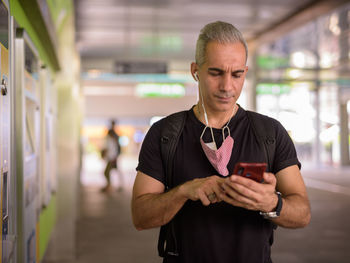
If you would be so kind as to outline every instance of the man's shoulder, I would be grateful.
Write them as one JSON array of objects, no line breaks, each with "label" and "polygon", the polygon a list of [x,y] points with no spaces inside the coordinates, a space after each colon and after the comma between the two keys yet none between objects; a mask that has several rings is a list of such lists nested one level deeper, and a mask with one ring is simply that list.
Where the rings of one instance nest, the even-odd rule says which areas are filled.
[{"label": "man's shoulder", "polygon": [[178,126],[182,126],[186,119],[187,119],[187,115],[188,111],[184,111],[176,112],[166,116],[157,121],[152,124],[148,132],[150,134],[156,134],[156,136],[162,136],[163,132],[167,132],[170,130],[177,129]]},{"label": "man's shoulder", "polygon": [[162,119],[163,120],[165,120],[170,121],[168,120],[173,120],[186,117],[188,113],[188,110],[184,110],[182,111],[176,112],[169,115]]},{"label": "man's shoulder", "polygon": [[276,119],[267,115],[263,114],[253,111],[246,110],[246,113],[250,120],[257,122],[259,122],[259,124],[263,124],[264,127],[269,126],[270,126],[275,129],[278,129],[279,126],[281,126],[281,123]]},{"label": "man's shoulder", "polygon": [[280,133],[284,130],[284,128],[280,122],[276,119],[267,115],[266,115],[252,111],[246,111],[246,113],[251,124],[255,132],[258,137],[262,137],[277,138]]},{"label": "man's shoulder", "polygon": [[246,114],[247,114],[256,118],[258,118],[264,120],[270,121],[274,121],[276,122],[277,120],[267,115],[260,113],[259,113],[255,111],[245,110]]},{"label": "man's shoulder", "polygon": [[171,137],[177,138],[181,134],[186,122],[188,111],[181,111],[169,115],[159,121],[159,126],[160,132],[162,137],[173,138]]}]

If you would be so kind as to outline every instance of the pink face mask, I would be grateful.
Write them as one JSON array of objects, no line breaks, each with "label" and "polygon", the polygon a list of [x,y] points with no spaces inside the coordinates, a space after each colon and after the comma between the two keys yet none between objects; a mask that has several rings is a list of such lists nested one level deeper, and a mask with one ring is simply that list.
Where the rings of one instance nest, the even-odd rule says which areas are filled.
[{"label": "pink face mask", "polygon": [[[209,161],[219,174],[223,176],[228,176],[229,172],[228,173],[227,165],[231,157],[234,141],[230,134],[230,130],[228,126],[232,118],[235,114],[236,109],[239,107],[235,104],[231,117],[227,123],[222,129],[223,142],[219,149],[217,149],[215,139],[213,133],[212,127],[210,127],[204,104],[203,96],[200,87],[199,92],[201,97],[202,105],[204,113],[204,117],[206,124],[200,137],[200,142],[203,150],[205,154]],[[212,142],[205,143],[202,138],[205,132],[208,127],[210,128],[212,138]],[[228,135],[225,139],[225,128],[228,132]]]},{"label": "pink face mask", "polygon": [[[208,126],[205,127],[200,138],[200,142],[203,150],[205,154],[209,161],[219,174],[226,176],[229,174],[227,167],[227,165],[231,157],[234,141],[233,139],[230,135],[230,131],[227,123],[225,127],[222,130],[223,138],[223,142],[219,149],[217,149],[213,133],[211,126],[210,128],[213,141],[209,143],[205,143],[202,138],[206,129]],[[225,140],[224,133],[226,127],[228,131],[228,135]]]}]

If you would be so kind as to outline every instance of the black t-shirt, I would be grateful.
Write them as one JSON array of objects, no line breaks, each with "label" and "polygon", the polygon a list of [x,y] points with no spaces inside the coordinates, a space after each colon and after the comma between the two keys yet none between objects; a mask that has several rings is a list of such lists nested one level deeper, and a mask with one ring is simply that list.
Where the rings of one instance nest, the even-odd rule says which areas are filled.
[{"label": "black t-shirt", "polygon": [[[273,238],[273,224],[268,220],[263,219],[257,211],[252,211],[230,205],[224,202],[203,206],[200,201],[194,201],[188,200],[174,218],[179,253],[179,257],[167,259],[167,262],[186,262],[193,263],[198,262],[247,263],[270,262],[270,248]],[[187,119],[175,153],[173,176],[173,187],[193,179],[206,177],[219,174],[210,163],[202,150],[200,142],[200,136],[205,126],[195,116],[192,109],[187,112]],[[234,140],[234,144],[230,161],[227,166],[229,174],[233,173],[235,162],[266,162],[263,151],[260,147],[255,137],[245,110],[240,107],[238,111],[229,124],[230,133]],[[142,172],[164,183],[165,182],[164,169],[161,159],[160,144],[160,131],[162,119],[151,127],[146,136],[141,149],[137,170]],[[276,133],[276,149],[272,172],[276,173],[284,168],[295,164],[300,166],[293,143],[287,132],[278,121],[270,119]],[[215,140],[219,148],[223,144],[222,129],[213,129]],[[209,128],[203,136],[204,143],[212,141]]]}]

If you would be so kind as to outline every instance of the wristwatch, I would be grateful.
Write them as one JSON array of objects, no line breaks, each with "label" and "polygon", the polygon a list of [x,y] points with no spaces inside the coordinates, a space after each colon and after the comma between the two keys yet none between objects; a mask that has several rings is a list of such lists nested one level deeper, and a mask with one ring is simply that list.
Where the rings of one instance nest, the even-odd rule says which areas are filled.
[{"label": "wristwatch", "polygon": [[266,219],[270,219],[277,218],[281,215],[280,214],[282,207],[283,202],[282,201],[282,196],[280,192],[276,192],[276,193],[278,197],[278,202],[275,211],[269,212],[260,212],[260,216],[261,215]]}]

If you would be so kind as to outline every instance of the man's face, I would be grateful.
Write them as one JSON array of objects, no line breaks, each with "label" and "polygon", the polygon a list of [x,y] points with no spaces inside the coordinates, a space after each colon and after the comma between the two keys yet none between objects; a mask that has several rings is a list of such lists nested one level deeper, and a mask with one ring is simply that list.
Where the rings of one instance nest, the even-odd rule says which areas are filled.
[{"label": "man's face", "polygon": [[246,65],[246,54],[244,46],[239,42],[231,44],[220,44],[216,42],[209,42],[206,51],[206,60],[204,64],[198,68],[199,83],[206,109],[213,113],[233,111],[233,107],[240,95],[248,68]]}]

